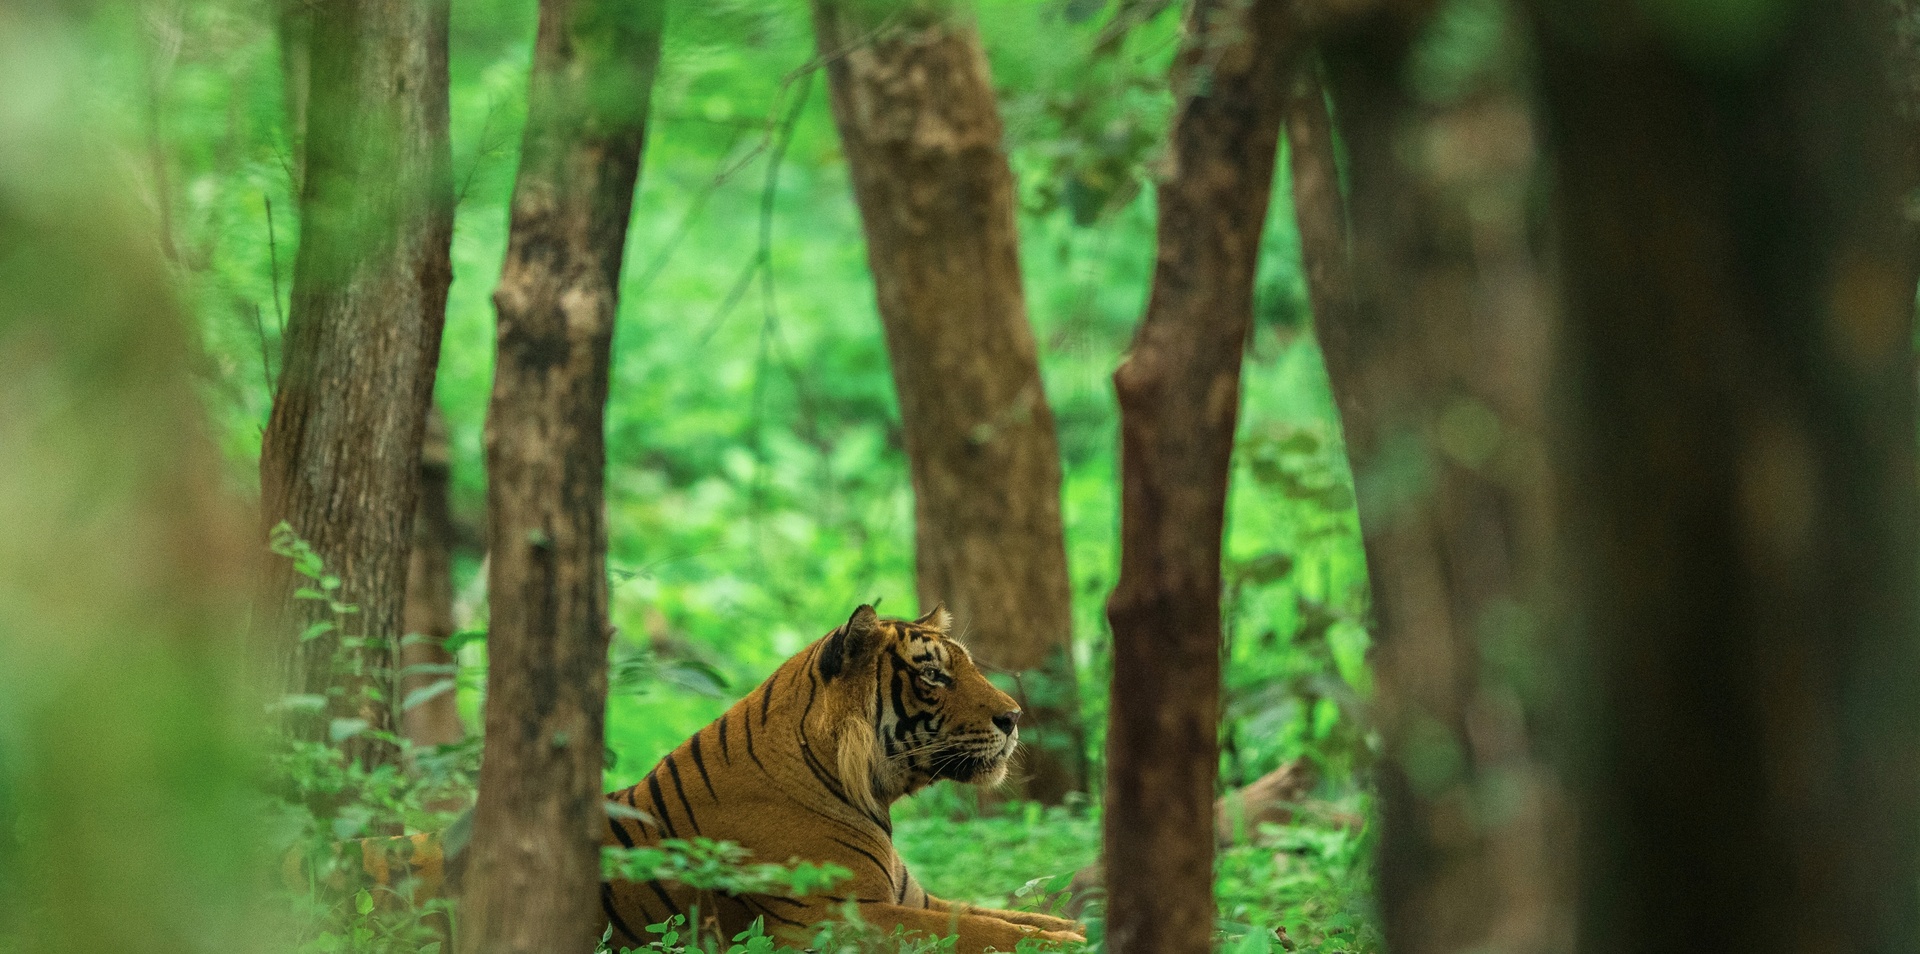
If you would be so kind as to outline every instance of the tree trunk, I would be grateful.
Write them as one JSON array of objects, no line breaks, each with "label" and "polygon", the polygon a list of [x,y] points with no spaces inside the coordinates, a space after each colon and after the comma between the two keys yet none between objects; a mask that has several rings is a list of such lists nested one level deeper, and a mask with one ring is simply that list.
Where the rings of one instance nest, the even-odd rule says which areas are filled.
[{"label": "tree trunk", "polygon": [[450,452],[443,419],[436,408],[430,412],[421,457],[419,504],[416,515],[403,618],[405,635],[401,647],[401,697],[404,703],[418,693],[434,694],[403,709],[403,734],[416,748],[458,743],[465,735],[451,686],[456,660],[444,643],[454,633],[452,569],[453,530],[450,497]]},{"label": "tree trunk", "polygon": [[306,129],[311,75],[311,44],[314,21],[313,9],[317,0],[273,0],[282,89],[283,126],[288,152],[286,165],[292,193],[297,196],[303,191]]},{"label": "tree trunk", "polygon": [[[312,84],[300,242],[282,372],[261,453],[262,515],[266,528],[285,520],[342,581],[336,598],[359,607],[341,632],[300,640],[309,625],[334,620],[324,603],[293,598],[296,583],[287,560],[270,561],[258,612],[270,631],[286,641],[291,691],[332,696],[330,715],[364,719],[375,730],[392,726],[389,673],[400,622],[417,489],[420,442],[431,396],[450,275],[452,200],[448,130],[447,0],[340,0],[312,7]],[[361,679],[336,687],[334,670],[344,636],[367,641],[359,652]],[[388,757],[387,747],[362,733],[347,745],[356,758],[376,761]],[[294,728],[308,737],[324,737],[326,720],[310,720]]]},{"label": "tree trunk", "polygon": [[976,33],[929,2],[912,2],[885,16],[868,0],[815,0],[817,44],[827,66],[833,105],[860,209],[900,405],[915,498],[918,595],[923,608],[945,602],[978,659],[1018,677],[1011,690],[1021,702],[1025,795],[1051,803],[1084,786],[1085,763],[1071,651],[1071,599],[1060,503],[1061,472],[1052,414],[1043,389],[1019,271],[1013,178],[1004,152],[997,103]]},{"label": "tree trunk", "polygon": [[[1889,52],[1889,73],[1894,90],[1894,100],[1900,122],[1899,143],[1901,166],[1911,178],[1915,169],[1920,169],[1920,0],[1891,0],[1884,12],[1892,21],[1892,41]],[[1908,271],[1904,281],[1911,287],[1920,285],[1920,211],[1910,202],[1905,210],[1902,233]]]},{"label": "tree trunk", "polygon": [[1536,750],[1542,687],[1528,680],[1551,550],[1546,526],[1551,487],[1541,432],[1551,322],[1530,242],[1525,203],[1536,163],[1528,104],[1496,54],[1445,96],[1409,88],[1410,41],[1425,21],[1417,9],[1395,9],[1344,27],[1324,47],[1346,151],[1351,214],[1342,207],[1324,96],[1309,72],[1288,116],[1296,206],[1315,322],[1354,474],[1372,595],[1374,716],[1386,746],[1375,773],[1382,821],[1376,880],[1387,943],[1398,954],[1441,954],[1478,949],[1529,952],[1566,950],[1569,937],[1563,798]]},{"label": "tree trunk", "polygon": [[1114,648],[1104,824],[1104,861],[1108,891],[1107,944],[1116,954],[1210,952],[1214,916],[1212,881],[1220,692],[1221,564],[1227,482],[1239,403],[1242,351],[1251,326],[1255,272],[1274,168],[1287,81],[1296,58],[1287,0],[1199,0],[1189,9],[1172,87],[1180,97],[1169,144],[1170,173],[1158,187],[1158,253],[1150,300],[1128,356],[1114,376],[1121,411],[1122,469],[1121,573],[1108,605]]},{"label": "tree trunk", "polygon": [[604,492],[604,418],[618,284],[663,24],[663,0],[542,0],[530,87],[528,120],[512,206],[508,254],[494,299],[498,317],[496,373],[487,426],[491,555],[488,586],[491,611],[485,747],[461,922],[461,952],[548,954],[593,951],[599,928],[600,840],[606,823],[602,801],[609,628]]},{"label": "tree trunk", "polygon": [[1573,687],[1582,836],[1580,949],[1598,954],[1700,946],[1740,952],[1920,951],[1920,629],[1913,296],[1898,217],[1910,180],[1896,175],[1898,128],[1884,81],[1885,6],[1878,0],[1773,5],[1766,20],[1729,6],[1666,19],[1645,4],[1538,3],[1539,66],[1558,171],[1558,227],[1566,262],[1565,378],[1569,393],[1556,426],[1565,452],[1564,548],[1579,644],[1557,667]]}]

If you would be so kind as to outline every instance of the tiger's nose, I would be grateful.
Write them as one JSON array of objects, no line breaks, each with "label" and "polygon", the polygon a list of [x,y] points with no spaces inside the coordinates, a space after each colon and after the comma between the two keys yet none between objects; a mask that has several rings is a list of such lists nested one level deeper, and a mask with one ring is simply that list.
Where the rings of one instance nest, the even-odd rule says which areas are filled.
[{"label": "tiger's nose", "polygon": [[1013,709],[995,716],[992,720],[995,726],[1005,733],[1011,735],[1014,731],[1019,721],[1021,714],[1021,710]]}]

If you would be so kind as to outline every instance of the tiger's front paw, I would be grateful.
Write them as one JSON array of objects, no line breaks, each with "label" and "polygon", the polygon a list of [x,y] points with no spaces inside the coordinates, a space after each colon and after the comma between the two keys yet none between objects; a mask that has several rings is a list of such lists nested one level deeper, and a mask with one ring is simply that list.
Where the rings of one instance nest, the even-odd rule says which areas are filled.
[{"label": "tiger's front paw", "polygon": [[[1076,930],[1049,930],[1027,925],[1021,925],[1027,937],[1049,942],[1082,944],[1086,943],[1083,927]],[[1063,924],[1074,924],[1074,922],[1063,922]]]}]

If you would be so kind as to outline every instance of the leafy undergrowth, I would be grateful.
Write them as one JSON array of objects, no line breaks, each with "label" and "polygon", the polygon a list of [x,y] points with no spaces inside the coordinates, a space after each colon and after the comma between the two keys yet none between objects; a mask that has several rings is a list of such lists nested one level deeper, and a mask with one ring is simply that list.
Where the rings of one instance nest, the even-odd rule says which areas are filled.
[{"label": "leafy undergrowth", "polygon": [[[1217,860],[1216,895],[1220,951],[1241,954],[1292,951],[1301,954],[1374,954],[1383,948],[1373,913],[1370,879],[1371,838],[1367,830],[1353,828],[1352,819],[1363,816],[1365,804],[1355,795],[1325,811],[1315,812],[1285,826],[1264,826],[1251,840],[1228,849]],[[900,813],[895,830],[896,845],[918,879],[935,895],[981,905],[1059,913],[1072,874],[1097,860],[1101,829],[1097,813],[1086,806],[1046,808],[1027,802],[980,814],[909,809]],[[1084,915],[1099,950],[1101,899],[1096,895]]]}]

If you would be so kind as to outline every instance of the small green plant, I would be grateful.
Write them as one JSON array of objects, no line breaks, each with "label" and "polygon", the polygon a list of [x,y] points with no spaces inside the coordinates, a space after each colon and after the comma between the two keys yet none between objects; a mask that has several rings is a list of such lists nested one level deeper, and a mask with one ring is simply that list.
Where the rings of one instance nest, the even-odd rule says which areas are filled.
[{"label": "small green plant", "polygon": [[[299,636],[304,645],[330,635],[337,636],[328,665],[332,678],[326,695],[288,693],[268,709],[274,731],[269,748],[270,811],[289,873],[290,905],[297,917],[299,952],[314,954],[439,954],[449,914],[447,900],[414,896],[414,884],[403,874],[386,885],[369,885],[355,839],[453,828],[478,772],[479,740],[419,749],[399,734],[374,727],[369,718],[338,715],[394,705],[395,671],[377,660],[387,657],[378,642],[354,631],[360,610],[339,597],[340,578],[328,572],[320,555],[283,522],[270,535],[271,552],[288,560],[300,581],[293,598],[323,604],[328,618],[309,624]],[[350,757],[346,745],[356,740],[371,740],[394,757],[375,761]],[[302,718],[328,719],[319,738],[290,731],[290,724]],[[393,725],[409,703],[403,702],[391,713]]]},{"label": "small green plant", "polygon": [[733,843],[705,838],[666,839],[656,846],[636,848],[603,848],[603,877],[632,881],[664,880],[682,884],[700,891],[733,894],[753,894],[799,897],[821,893],[852,876],[850,871],[837,865],[795,861],[785,865],[753,861],[749,850]]}]

